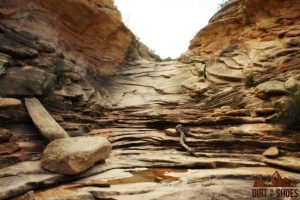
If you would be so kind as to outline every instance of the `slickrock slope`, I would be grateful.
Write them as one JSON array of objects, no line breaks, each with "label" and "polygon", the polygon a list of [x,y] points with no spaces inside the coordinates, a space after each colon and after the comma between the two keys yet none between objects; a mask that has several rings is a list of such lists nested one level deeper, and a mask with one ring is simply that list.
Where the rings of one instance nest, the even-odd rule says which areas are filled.
[{"label": "slickrock slope", "polygon": [[[12,64],[2,66],[4,74],[0,76],[0,82],[8,82],[15,77],[20,77],[12,87],[19,94],[3,96],[11,96],[18,99],[7,98],[0,101],[0,109],[1,127],[6,129],[0,129],[0,165],[0,199],[14,197],[29,192],[25,196],[35,196],[35,199],[176,199],[252,199],[252,187],[257,176],[269,177],[277,170],[282,177],[286,177],[299,187],[300,174],[300,141],[298,121],[288,128],[281,126],[277,118],[284,115],[284,110],[278,109],[287,105],[297,105],[288,109],[293,111],[291,116],[296,117],[299,112],[295,90],[300,89],[300,38],[299,1],[293,0],[260,0],[238,0],[226,6],[212,18],[209,25],[198,33],[191,43],[190,50],[181,56],[180,61],[156,63],[140,59],[119,66],[112,74],[107,73],[111,68],[102,68],[106,73],[87,73],[83,80],[77,81],[68,76],[53,82],[53,77],[58,75],[45,68],[22,67],[27,62],[40,63],[52,53],[39,54],[37,50],[30,48],[6,48],[5,55],[0,54],[2,60],[13,60]],[[41,100],[52,116],[67,132],[71,137],[97,135],[106,137],[112,144],[113,149],[110,157],[106,161],[79,175],[69,176],[52,173],[41,168],[40,156],[47,143],[34,128],[23,105],[17,99],[23,100],[25,96],[36,96]],[[186,137],[186,144],[194,150],[198,157],[190,155],[179,143],[179,136],[174,129],[179,124],[190,129]],[[87,94],[96,93],[103,107],[92,106],[80,107]],[[80,66],[66,56],[54,64],[66,68]],[[16,14],[14,1],[6,1],[5,16]],[[51,91],[54,97],[60,96],[54,105],[45,94]],[[15,51],[27,59],[18,60],[14,56]],[[24,87],[26,80],[34,83],[35,87]],[[277,151],[270,157],[268,152],[271,147]],[[42,2],[34,1],[34,5],[45,6]],[[91,65],[87,69],[95,69],[98,65]],[[49,9],[57,9],[49,2]],[[34,62],[37,55],[40,62]],[[31,78],[30,73],[37,78]],[[16,27],[19,23],[15,19]],[[137,49],[130,49],[131,53]],[[81,74],[77,71],[73,75]],[[83,49],[82,56],[86,54]]]}]

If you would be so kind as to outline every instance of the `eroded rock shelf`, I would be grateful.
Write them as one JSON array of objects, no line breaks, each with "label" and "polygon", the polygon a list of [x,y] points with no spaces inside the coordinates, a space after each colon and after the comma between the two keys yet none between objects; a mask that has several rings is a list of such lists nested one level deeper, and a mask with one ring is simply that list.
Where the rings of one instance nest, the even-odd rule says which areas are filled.
[{"label": "eroded rock shelf", "polygon": [[[78,16],[87,20],[75,27],[68,1],[24,1],[0,1],[0,44],[0,128],[0,199],[105,199],[132,200],[137,199],[252,199],[252,187],[256,177],[269,177],[276,171],[293,182],[298,187],[300,183],[300,146],[299,123],[297,119],[291,127],[285,126],[277,120],[284,112],[279,108],[286,108],[293,99],[300,87],[300,43],[299,4],[298,0],[266,1],[239,0],[227,5],[214,16],[207,27],[200,31],[191,43],[190,49],[176,61],[156,62],[142,55],[133,35],[120,21],[120,16],[111,1],[92,1],[76,0],[75,11],[83,6],[91,16]],[[65,138],[83,136],[103,136],[108,149],[103,162],[91,147],[92,159],[89,166],[81,170],[90,169],[76,175],[64,175],[50,172],[41,167],[41,156],[49,141],[40,134],[56,133],[58,129]],[[52,31],[49,37],[41,37],[42,31],[23,30],[18,23],[11,23],[12,18],[32,7],[46,12],[40,14],[29,12],[31,17],[21,19],[22,23],[32,26],[41,26],[39,15],[49,20],[62,19],[63,23],[46,28]],[[186,143],[198,156],[192,156],[180,144],[180,138],[175,128],[178,124],[190,129],[186,134]],[[101,26],[103,31],[95,43],[89,33],[98,33]],[[81,152],[85,144],[78,145],[79,150],[74,148],[78,138],[69,152]],[[292,114],[294,118],[299,111],[297,103]],[[110,147],[106,140],[112,143],[112,152],[108,158]],[[104,24],[100,23],[102,18],[108,18]],[[89,143],[95,145],[93,139],[89,138]],[[91,168],[95,160],[101,161]],[[254,8],[258,15],[251,15]],[[78,40],[80,33],[85,36]],[[19,6],[24,6],[24,10],[19,10]],[[93,52],[98,45],[102,47]]]},{"label": "eroded rock shelf", "polygon": [[[189,84],[184,76],[193,79],[199,77],[193,73],[195,66],[175,62],[163,63],[154,63],[142,61],[129,74],[125,66],[122,72],[111,77],[107,77],[113,84],[100,89],[107,92],[107,102],[111,102],[111,109],[102,112],[101,116],[93,117],[83,113],[70,111],[66,113],[53,110],[52,115],[64,119],[59,123],[71,136],[82,135],[100,135],[106,137],[113,145],[113,153],[104,164],[99,164],[85,173],[75,176],[65,176],[51,173],[42,169],[39,161],[29,161],[11,166],[0,170],[1,176],[1,197],[11,197],[35,189],[37,199],[46,199],[57,193],[61,193],[56,199],[108,198],[121,199],[138,199],[142,196],[152,198],[162,198],[186,191],[193,193],[190,198],[197,196],[204,188],[212,198],[217,187],[221,187],[223,192],[231,190],[238,186],[244,188],[241,192],[232,192],[232,197],[245,199],[250,194],[251,180],[260,174],[265,176],[278,170],[284,175],[296,181],[300,171],[299,148],[299,134],[292,134],[286,135],[281,126],[269,123],[267,118],[275,112],[269,108],[241,108],[235,103],[238,97],[240,102],[249,98],[247,94],[252,92],[244,89],[243,85],[225,85],[213,94],[195,97],[192,91],[185,89],[181,84]],[[119,183],[113,184],[108,188],[82,185],[77,187],[71,185],[92,180],[111,181],[132,176],[129,172],[138,172],[144,168],[157,169],[188,169],[187,172],[177,174],[179,179],[169,184],[157,177],[152,180]],[[198,158],[190,156],[179,144],[179,136],[168,136],[164,129],[173,128],[178,124],[190,127],[186,143],[196,151]],[[269,159],[262,155],[265,150],[275,145],[280,152],[277,158]],[[61,186],[39,191],[40,188],[51,187],[60,183],[65,183]],[[215,108],[216,103],[214,99],[219,101],[223,108]],[[221,186],[233,183],[228,188]],[[168,73],[168,77],[162,76]],[[200,104],[198,98],[201,98]]]}]

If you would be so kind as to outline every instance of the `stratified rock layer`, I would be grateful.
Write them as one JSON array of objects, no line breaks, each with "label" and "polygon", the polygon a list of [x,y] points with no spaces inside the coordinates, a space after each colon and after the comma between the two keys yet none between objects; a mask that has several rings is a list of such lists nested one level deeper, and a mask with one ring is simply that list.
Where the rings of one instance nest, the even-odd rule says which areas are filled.
[{"label": "stratified rock layer", "polygon": [[[293,121],[299,110],[295,90],[299,89],[300,60],[299,55],[299,2],[295,0],[272,1],[237,0],[221,9],[212,19],[207,27],[200,31],[193,41],[188,52],[181,57],[181,61],[156,63],[143,60],[132,60],[110,74],[106,68],[104,76],[91,72],[95,66],[86,66],[79,56],[75,57],[67,50],[53,53],[52,40],[45,40],[29,33],[19,32],[10,27],[2,28],[1,36],[5,39],[0,57],[3,61],[1,77],[5,77],[15,67],[33,66],[55,75],[55,85],[41,94],[36,94],[48,111],[67,132],[71,136],[105,136],[113,146],[112,154],[102,163],[81,174],[69,176],[49,172],[41,168],[40,156],[45,146],[39,134],[28,119],[23,105],[0,109],[0,118],[3,125],[13,136],[6,137],[0,148],[0,198],[11,198],[33,190],[37,199],[135,199],[252,199],[252,187],[256,178],[260,176],[268,177],[278,171],[282,177],[286,177],[299,187],[300,154],[299,121]],[[175,128],[178,124],[189,128],[184,143],[194,150],[197,157],[192,156],[181,147],[180,140]],[[287,119],[295,123],[288,129],[277,120],[286,105],[294,116]],[[279,150],[278,155],[270,157],[263,156],[264,151],[274,146]],[[16,8],[15,1],[5,1],[7,7]],[[52,9],[56,6],[45,0],[43,4]],[[70,1],[58,2],[53,0],[63,8]],[[20,95],[9,94],[22,100],[26,95]],[[97,102],[109,109],[99,108],[93,102]],[[90,187],[95,180],[99,181],[97,187]],[[25,124],[7,124],[21,121]],[[43,5],[42,1],[35,1],[37,5]],[[18,48],[12,48],[11,42]],[[93,6],[96,1],[89,1]],[[136,52],[130,47],[129,52]],[[77,30],[76,26],[71,28]]]},{"label": "stratified rock layer", "polygon": [[[95,71],[100,72],[110,72],[121,63],[125,60],[128,49],[131,44],[133,37],[132,33],[125,27],[121,20],[121,16],[114,6],[112,1],[102,0],[90,1],[86,0],[64,1],[54,0],[56,1],[32,0],[3,0],[0,4],[0,15],[2,24],[6,24],[14,29],[18,31],[26,31],[44,39],[50,46],[37,41],[34,45],[25,48],[20,45],[18,52],[13,53],[16,49],[2,43],[0,51],[10,54],[11,52],[14,56],[31,57],[37,57],[39,52],[44,51],[51,52],[58,48],[75,56],[77,62],[84,61],[88,61],[90,68]],[[18,21],[12,21],[17,17]]]},{"label": "stratified rock layer", "polygon": [[1,98],[0,96],[0,108],[6,108],[13,107],[17,107],[22,105],[22,102],[20,100],[12,98]]}]

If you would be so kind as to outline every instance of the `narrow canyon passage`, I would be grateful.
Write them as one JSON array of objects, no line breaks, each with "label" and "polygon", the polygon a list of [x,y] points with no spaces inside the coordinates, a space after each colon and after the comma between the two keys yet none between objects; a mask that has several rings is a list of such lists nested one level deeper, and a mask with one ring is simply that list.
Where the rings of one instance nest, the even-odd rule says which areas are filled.
[{"label": "narrow canyon passage", "polygon": [[[105,83],[94,80],[99,85],[94,87],[100,90],[102,95],[106,97],[106,101],[111,109],[105,111],[99,116],[89,116],[83,112],[65,113],[58,110],[53,110],[52,115],[61,115],[65,120],[59,124],[72,136],[85,135],[100,135],[108,138],[113,145],[113,152],[104,164],[97,165],[92,169],[81,175],[70,177],[49,173],[40,169],[38,161],[31,161],[15,165],[1,170],[1,182],[6,184],[1,189],[3,193],[17,194],[27,190],[36,190],[35,199],[46,199],[54,195],[62,199],[69,198],[80,199],[90,197],[121,199],[139,199],[143,197],[151,199],[167,199],[175,196],[179,199],[204,198],[208,196],[213,198],[216,192],[223,194],[224,199],[231,198],[250,199],[254,177],[261,175],[272,174],[277,170],[284,176],[295,181],[300,179],[299,166],[298,135],[289,134],[287,138],[280,126],[268,123],[268,117],[274,113],[273,108],[247,108],[242,106],[253,100],[242,84],[221,79],[216,83],[217,78],[208,74],[204,79],[203,65],[189,65],[178,62],[167,62],[159,63],[142,60],[131,64],[136,68],[124,66],[120,72],[100,79]],[[179,124],[190,128],[186,144],[195,150],[199,157],[193,157],[179,145],[179,135],[171,131],[165,131],[174,128]],[[276,146],[281,152],[280,157],[275,160],[262,156],[263,151],[272,146]],[[109,188],[104,187],[83,185],[91,180],[112,183]],[[59,184],[61,182],[66,182],[60,186],[41,191],[37,188]],[[212,81],[219,87],[211,87]],[[155,173],[158,169],[163,170],[159,173]],[[205,92],[210,95],[200,95]],[[195,86],[194,82],[201,83]]]},{"label": "narrow canyon passage", "polygon": [[[88,1],[84,0],[62,1],[6,0],[0,3],[0,199],[36,199],[40,200],[89,199],[145,200],[246,199],[265,197],[257,188],[262,185],[267,188],[276,180],[285,186],[299,187],[300,173],[299,97],[300,83],[300,4],[298,0],[268,1],[241,0],[231,1],[213,16],[207,26],[199,32],[191,42],[189,50],[175,61],[158,62],[151,55],[148,48],[143,46],[121,21],[121,17],[112,1]],[[55,163],[58,168],[74,163],[75,168],[85,166],[84,170],[70,175],[49,170],[43,162],[45,151],[52,143],[48,133],[62,135],[62,140],[79,140],[70,148],[80,155],[72,155],[70,163]],[[112,150],[106,151],[105,159],[94,164],[84,150],[97,139],[101,137]],[[183,145],[178,125],[183,127],[188,148]],[[58,155],[64,155],[63,148],[57,148]],[[276,199],[290,198],[282,195]]]},{"label": "narrow canyon passage", "polygon": [[[150,199],[171,199],[175,196],[179,199],[195,199],[214,198],[217,192],[223,195],[223,199],[233,198],[244,199],[251,199],[254,177],[271,175],[277,170],[283,176],[295,181],[300,178],[299,171],[299,144],[298,135],[291,134],[287,137],[280,126],[268,123],[268,117],[274,113],[271,108],[245,108],[240,106],[249,105],[242,102],[252,100],[242,84],[220,79],[218,87],[207,87],[213,82],[204,78],[201,65],[189,65],[178,62],[167,62],[159,63],[142,60],[131,64],[136,68],[124,66],[120,72],[113,75],[105,77],[105,84],[97,81],[100,92],[106,94],[106,102],[110,103],[111,109],[107,110],[99,117],[90,117],[83,113],[63,113],[56,111],[55,115],[61,115],[65,120],[59,124],[71,135],[84,134],[105,136],[113,145],[113,152],[104,164],[100,164],[83,174],[70,178],[60,175],[47,173],[38,167],[38,162],[21,163],[1,171],[4,176],[1,180],[7,182],[7,189],[14,187],[9,181],[14,180],[15,184],[21,182],[31,189],[37,188],[41,185],[52,185],[62,181],[67,183],[48,189],[35,192],[35,199],[46,199],[55,194],[60,199],[72,198],[137,199],[144,197]],[[179,124],[190,128],[186,144],[195,150],[199,157],[192,156],[179,145],[179,135],[171,131]],[[280,149],[280,157],[274,160],[261,155],[265,150],[273,146]],[[9,177],[25,167],[28,171],[20,177]],[[94,181],[98,182],[98,186],[84,185]],[[194,85],[196,79],[201,79],[199,85]],[[201,95],[201,91],[208,92],[209,96]],[[105,187],[105,183],[110,184],[109,188]],[[99,186],[99,181],[103,186]]]}]

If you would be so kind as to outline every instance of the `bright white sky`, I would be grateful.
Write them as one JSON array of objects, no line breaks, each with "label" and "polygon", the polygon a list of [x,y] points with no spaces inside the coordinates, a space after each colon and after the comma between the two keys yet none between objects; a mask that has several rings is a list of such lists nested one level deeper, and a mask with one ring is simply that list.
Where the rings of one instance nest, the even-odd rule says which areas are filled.
[{"label": "bright white sky", "polygon": [[151,49],[152,49],[163,58],[169,57],[176,58],[188,49],[189,41],[194,37],[196,33],[208,23],[208,21],[218,9],[218,6],[223,0],[115,0],[116,5],[122,14],[124,23],[132,30],[134,34],[138,36],[142,42],[146,44]]}]

